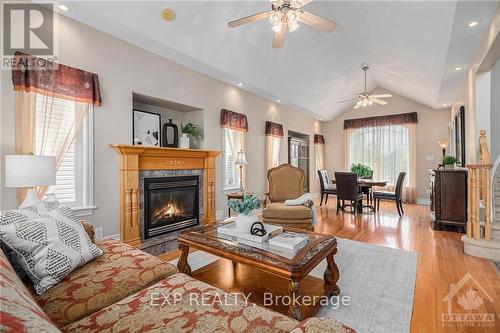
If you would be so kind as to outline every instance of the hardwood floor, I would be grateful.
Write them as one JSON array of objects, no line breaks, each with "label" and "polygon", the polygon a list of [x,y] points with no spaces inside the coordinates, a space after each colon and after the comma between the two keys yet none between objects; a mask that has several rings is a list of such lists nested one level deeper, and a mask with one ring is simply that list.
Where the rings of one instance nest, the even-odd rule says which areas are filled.
[{"label": "hardwood floor", "polygon": [[[365,213],[356,217],[347,212],[336,215],[336,202],[330,198],[328,206],[318,207],[318,222],[315,231],[363,242],[377,244],[418,253],[417,275],[411,328],[411,332],[500,332],[500,276],[490,261],[463,254],[463,244],[460,239],[463,234],[447,231],[432,231],[427,206],[413,205],[404,205],[405,215],[399,218],[394,202],[382,202],[379,214]],[[455,323],[448,327],[443,325],[442,315],[447,313],[447,304],[443,300],[450,290],[450,284],[457,284],[468,272],[476,282],[469,280],[457,293],[462,296],[469,289],[475,290],[485,301],[474,313],[494,313],[494,322],[487,327],[478,327],[477,322],[473,328],[468,323]],[[463,313],[463,308],[456,302],[459,297],[455,297],[452,307],[454,313]],[[165,260],[170,260],[180,255],[175,251],[162,256]],[[222,270],[219,274],[227,276]]]}]

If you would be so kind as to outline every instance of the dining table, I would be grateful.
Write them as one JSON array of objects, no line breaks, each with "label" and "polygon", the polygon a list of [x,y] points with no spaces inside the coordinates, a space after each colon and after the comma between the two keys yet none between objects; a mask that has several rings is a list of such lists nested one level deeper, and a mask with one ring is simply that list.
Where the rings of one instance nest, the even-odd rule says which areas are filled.
[{"label": "dining table", "polygon": [[[362,208],[368,208],[372,210],[373,211],[375,211],[375,208],[372,196],[373,188],[374,187],[383,187],[387,186],[388,182],[389,181],[383,180],[376,180],[364,178],[358,178],[358,186],[361,192],[365,193],[367,196],[367,204],[365,205],[361,205],[361,207],[358,207],[358,211],[362,211]],[[331,180],[331,183],[334,184],[336,183],[335,180]]]}]

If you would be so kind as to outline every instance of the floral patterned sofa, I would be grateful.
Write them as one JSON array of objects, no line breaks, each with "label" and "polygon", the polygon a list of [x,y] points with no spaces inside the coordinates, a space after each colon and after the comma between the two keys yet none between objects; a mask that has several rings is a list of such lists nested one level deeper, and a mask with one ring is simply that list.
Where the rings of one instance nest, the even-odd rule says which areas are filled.
[{"label": "floral patterned sofa", "polygon": [[[7,332],[167,332],[353,332],[351,329],[335,321],[322,318],[314,318],[301,322],[267,309],[235,299],[229,307],[210,301],[223,296],[232,297],[221,290],[183,274],[178,273],[176,267],[140,250],[114,240],[104,240],[96,243],[105,253],[100,257],[76,270],[55,286],[39,296],[17,276],[3,251],[0,250],[0,331]],[[193,294],[206,296],[205,302],[194,304],[190,300]]]}]

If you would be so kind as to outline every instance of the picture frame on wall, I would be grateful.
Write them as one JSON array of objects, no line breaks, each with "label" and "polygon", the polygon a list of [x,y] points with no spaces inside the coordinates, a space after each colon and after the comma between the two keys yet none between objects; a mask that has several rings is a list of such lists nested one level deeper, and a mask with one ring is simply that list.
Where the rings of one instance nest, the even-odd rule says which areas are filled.
[{"label": "picture frame on wall", "polygon": [[455,156],[457,159],[457,164],[463,167],[465,167],[466,162],[466,158],[465,153],[466,153],[465,144],[465,107],[461,106],[459,110],[455,116],[455,126],[454,130],[455,136]]},{"label": "picture frame on wall", "polygon": [[161,147],[161,115],[159,114],[135,109],[133,111],[133,145],[140,145],[157,147]]}]

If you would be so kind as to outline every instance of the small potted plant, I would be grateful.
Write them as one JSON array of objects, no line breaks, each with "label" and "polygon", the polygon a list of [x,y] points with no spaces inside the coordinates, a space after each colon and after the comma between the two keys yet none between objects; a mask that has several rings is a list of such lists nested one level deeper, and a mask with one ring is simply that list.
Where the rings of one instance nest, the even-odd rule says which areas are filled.
[{"label": "small potted plant", "polygon": [[240,214],[234,219],[237,226],[238,231],[245,233],[250,233],[250,229],[253,223],[258,222],[258,218],[254,211],[255,209],[260,208],[260,202],[256,195],[245,195],[242,201],[237,199],[231,199],[229,202],[229,208]]},{"label": "small potted plant", "polygon": [[456,157],[448,155],[446,156],[444,156],[442,161],[445,170],[453,170],[454,168],[454,166],[457,161]]},{"label": "small potted plant", "polygon": [[372,178],[373,174],[373,170],[368,166],[361,163],[356,164],[352,163],[350,168],[351,172],[353,172],[357,174],[358,178]]},{"label": "small potted plant", "polygon": [[193,141],[193,148],[197,148],[197,141],[202,137],[201,134],[201,129],[195,124],[191,122],[190,122],[185,125],[181,125],[182,136],[180,139],[180,148],[190,148],[190,137]]}]

